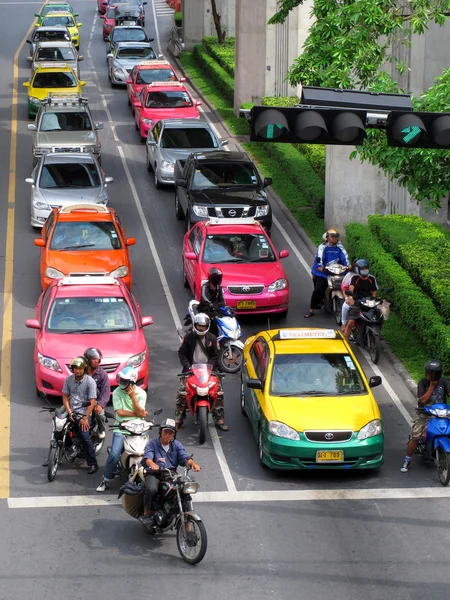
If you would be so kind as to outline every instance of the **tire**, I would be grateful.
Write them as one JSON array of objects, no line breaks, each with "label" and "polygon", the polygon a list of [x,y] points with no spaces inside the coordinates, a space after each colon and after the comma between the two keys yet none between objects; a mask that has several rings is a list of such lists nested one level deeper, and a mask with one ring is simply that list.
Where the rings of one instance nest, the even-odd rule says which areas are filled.
[{"label": "tire", "polygon": [[191,532],[186,532],[187,534],[192,533],[191,537],[186,539],[183,535],[182,520],[179,520],[176,533],[177,545],[179,552],[184,561],[192,565],[198,564],[204,558],[207,548],[207,536],[206,529],[202,521],[195,521],[191,515],[186,515],[186,522],[192,530]]},{"label": "tire", "polygon": [[[225,345],[221,347],[219,354],[219,364],[222,370],[228,373],[237,373],[241,369],[243,360],[243,353],[242,349],[232,345]],[[234,359],[234,363],[229,361],[229,359],[224,355],[228,352],[228,348],[231,348],[232,356]]]},{"label": "tire", "polygon": [[139,131],[139,127],[137,123],[136,124],[136,119],[135,121],[135,128],[138,132]]},{"label": "tire", "polygon": [[94,442],[95,455],[97,456],[100,452],[101,451],[104,444],[104,439],[100,440],[95,443]]},{"label": "tire", "polygon": [[47,475],[48,481],[51,482],[55,479],[57,472],[60,460],[61,451],[61,447],[58,445],[55,446],[51,445],[49,451],[48,458]]},{"label": "tire", "polygon": [[245,407],[245,399],[244,386],[243,381],[241,376],[240,400],[240,404],[241,412],[244,416],[248,418]]},{"label": "tire", "polygon": [[202,406],[197,409],[197,414],[198,436],[198,441],[200,445],[204,444],[206,440],[207,422],[208,417],[207,406]]},{"label": "tire", "polygon": [[262,436],[262,429],[261,425],[259,425],[258,434],[258,457],[260,466],[264,468],[267,468],[263,461],[263,457]]},{"label": "tire", "polygon": [[175,213],[177,220],[183,220],[185,217],[183,210],[179,201],[179,199],[177,193],[175,193]]},{"label": "tire", "polygon": [[191,229],[192,225],[191,219],[190,218],[189,213],[187,213],[185,219],[185,232],[187,232]]},{"label": "tire", "polygon": [[333,311],[337,325],[341,325],[342,321],[341,317],[342,313],[343,300],[337,296],[333,298]]},{"label": "tire", "polygon": [[183,268],[182,266],[183,272],[183,284],[184,288],[189,289],[189,283],[186,276],[184,265],[184,260],[183,263]]},{"label": "tire", "polygon": [[446,452],[442,447],[438,447],[436,453],[436,462],[439,481],[443,486],[447,486],[450,481],[450,453]]},{"label": "tire", "polygon": [[158,171],[156,166],[155,164],[154,171],[154,180],[155,186],[157,189],[161,189],[163,187],[158,177]]},{"label": "tire", "polygon": [[380,335],[374,335],[371,329],[367,329],[365,333],[365,346],[367,349],[372,360],[373,364],[377,364],[379,360],[380,356],[381,347],[380,340]]}]

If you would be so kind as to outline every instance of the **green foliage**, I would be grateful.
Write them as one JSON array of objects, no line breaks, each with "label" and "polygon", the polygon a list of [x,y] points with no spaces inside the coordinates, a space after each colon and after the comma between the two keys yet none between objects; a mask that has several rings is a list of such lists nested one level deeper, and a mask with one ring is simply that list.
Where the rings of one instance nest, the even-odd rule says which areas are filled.
[{"label": "green foliage", "polygon": [[263,97],[261,102],[262,106],[280,106],[292,107],[300,103],[301,99],[297,96],[293,96],[285,97],[281,96],[277,97],[269,96],[267,97]]},{"label": "green foliage", "polygon": [[285,21],[289,14],[289,12],[298,6],[303,4],[304,0],[279,0],[278,7],[277,5],[278,11],[268,22],[270,24],[281,24]]},{"label": "green foliage", "polygon": [[347,250],[351,256],[357,256],[367,258],[371,266],[371,271],[377,278],[379,284],[382,289],[393,288],[389,295],[397,312],[401,317],[404,323],[414,332],[416,337],[428,350],[429,355],[438,358],[444,362],[447,372],[450,368],[450,327],[446,325],[431,301],[414,283],[411,278],[390,254],[386,252],[373,234],[364,225],[357,223],[351,223],[346,226],[346,234]]},{"label": "green foliage", "polygon": [[204,49],[201,44],[194,46],[193,53],[194,58],[204,72],[212,79],[214,83],[222,92],[232,105],[234,101],[234,80]]},{"label": "green foliage", "polygon": [[312,168],[323,182],[325,181],[326,159],[326,146],[322,145],[294,144],[293,146],[307,158]]},{"label": "green foliage", "polygon": [[174,15],[174,20],[177,27],[181,27],[182,26],[183,14],[182,12],[175,12]]},{"label": "green foliage", "polygon": [[223,44],[219,44],[216,37],[208,36],[203,38],[202,43],[208,54],[214,58],[219,64],[230,76],[234,78],[235,54],[235,38],[231,37],[225,39]]}]

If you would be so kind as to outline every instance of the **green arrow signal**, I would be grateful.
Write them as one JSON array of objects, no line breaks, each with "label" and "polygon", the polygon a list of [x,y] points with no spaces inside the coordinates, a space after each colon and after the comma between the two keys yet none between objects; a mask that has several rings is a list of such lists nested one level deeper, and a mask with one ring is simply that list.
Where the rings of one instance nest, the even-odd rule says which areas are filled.
[{"label": "green arrow signal", "polygon": [[407,144],[411,143],[418,140],[417,139],[421,137],[422,132],[421,128],[416,125],[414,125],[405,128],[401,130],[401,133],[405,135],[403,137],[403,141],[406,145]]},{"label": "green arrow signal", "polygon": [[265,134],[266,139],[275,139],[281,136],[283,132],[284,128],[285,129],[283,125],[279,124],[269,124],[267,127],[266,136]]}]

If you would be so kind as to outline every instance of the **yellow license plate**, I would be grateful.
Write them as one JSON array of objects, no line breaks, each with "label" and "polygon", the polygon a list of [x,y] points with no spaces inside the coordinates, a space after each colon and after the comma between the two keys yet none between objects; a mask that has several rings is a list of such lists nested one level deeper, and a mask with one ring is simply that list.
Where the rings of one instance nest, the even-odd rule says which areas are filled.
[{"label": "yellow license plate", "polygon": [[256,301],[254,300],[244,300],[242,301],[237,301],[237,309],[255,309],[256,307]]},{"label": "yellow license plate", "polygon": [[335,450],[331,451],[316,451],[316,462],[327,463],[343,462],[344,458],[344,454],[342,450]]}]

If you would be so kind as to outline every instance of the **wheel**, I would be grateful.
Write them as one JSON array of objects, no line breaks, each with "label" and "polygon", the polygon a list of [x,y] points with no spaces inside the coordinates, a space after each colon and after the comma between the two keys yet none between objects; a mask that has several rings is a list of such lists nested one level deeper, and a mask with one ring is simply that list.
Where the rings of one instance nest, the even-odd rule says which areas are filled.
[{"label": "wheel", "polygon": [[439,481],[444,486],[448,486],[450,479],[449,454],[442,447],[438,447],[436,452],[437,454],[436,462]]},{"label": "wheel", "polygon": [[128,105],[131,106],[131,101],[129,95],[128,98]]},{"label": "wheel", "polygon": [[184,213],[179,201],[178,195],[179,194],[175,193],[175,208],[176,218],[179,220],[183,220],[185,217]]},{"label": "wheel", "polygon": [[135,121],[135,128],[138,132],[139,131],[139,127],[137,123],[136,124],[136,119]]},{"label": "wheel", "polygon": [[58,445],[55,446],[51,445],[49,451],[48,458],[48,462],[47,473],[48,481],[51,482],[55,479],[59,464],[60,461],[61,447]]},{"label": "wheel", "polygon": [[219,354],[219,363],[222,370],[228,373],[234,373],[238,372],[241,368],[243,359],[243,353],[241,349],[237,347],[230,344],[226,344],[221,347]]},{"label": "wheel", "polygon": [[342,324],[342,320],[341,318],[342,312],[343,300],[336,296],[333,299],[333,311],[335,318],[337,324],[340,325]]},{"label": "wheel", "polygon": [[183,286],[187,289],[189,289],[189,283],[186,276],[184,265],[184,260],[183,262]]},{"label": "wheel", "polygon": [[180,554],[184,561],[192,565],[198,564],[204,557],[207,549],[207,536],[206,529],[202,521],[197,521],[190,515],[185,515],[186,537],[184,536],[181,518],[178,522],[176,536],[178,549]]},{"label": "wheel", "polygon": [[240,400],[240,404],[241,412],[244,416],[248,418],[248,416],[246,412],[245,403],[244,383],[243,382],[242,378],[241,376],[241,381]]},{"label": "wheel", "polygon": [[156,166],[155,164],[154,171],[154,178],[155,186],[157,189],[161,189],[162,187],[162,185],[159,179],[158,175],[158,171]]},{"label": "wheel", "polygon": [[380,356],[380,336],[373,333],[371,329],[367,329],[365,333],[365,345],[368,351],[372,361],[374,364],[378,363]]},{"label": "wheel", "polygon": [[98,455],[100,452],[102,448],[104,443],[104,439],[100,440],[98,440],[94,445],[95,454]]},{"label": "wheel", "polygon": [[262,429],[261,425],[259,425],[258,436],[258,453],[259,463],[261,467],[266,468],[267,468],[263,461],[263,452],[262,433]]},{"label": "wheel", "polygon": [[148,150],[146,152],[146,161],[147,171],[150,172],[153,170],[152,164],[151,163],[149,159]]},{"label": "wheel", "polygon": [[141,135],[140,133],[139,135],[141,144],[144,144],[146,141],[146,137]]},{"label": "wheel", "polygon": [[199,444],[204,444],[206,439],[207,421],[208,417],[207,406],[202,406],[197,409],[197,414],[198,436],[198,440]]}]

